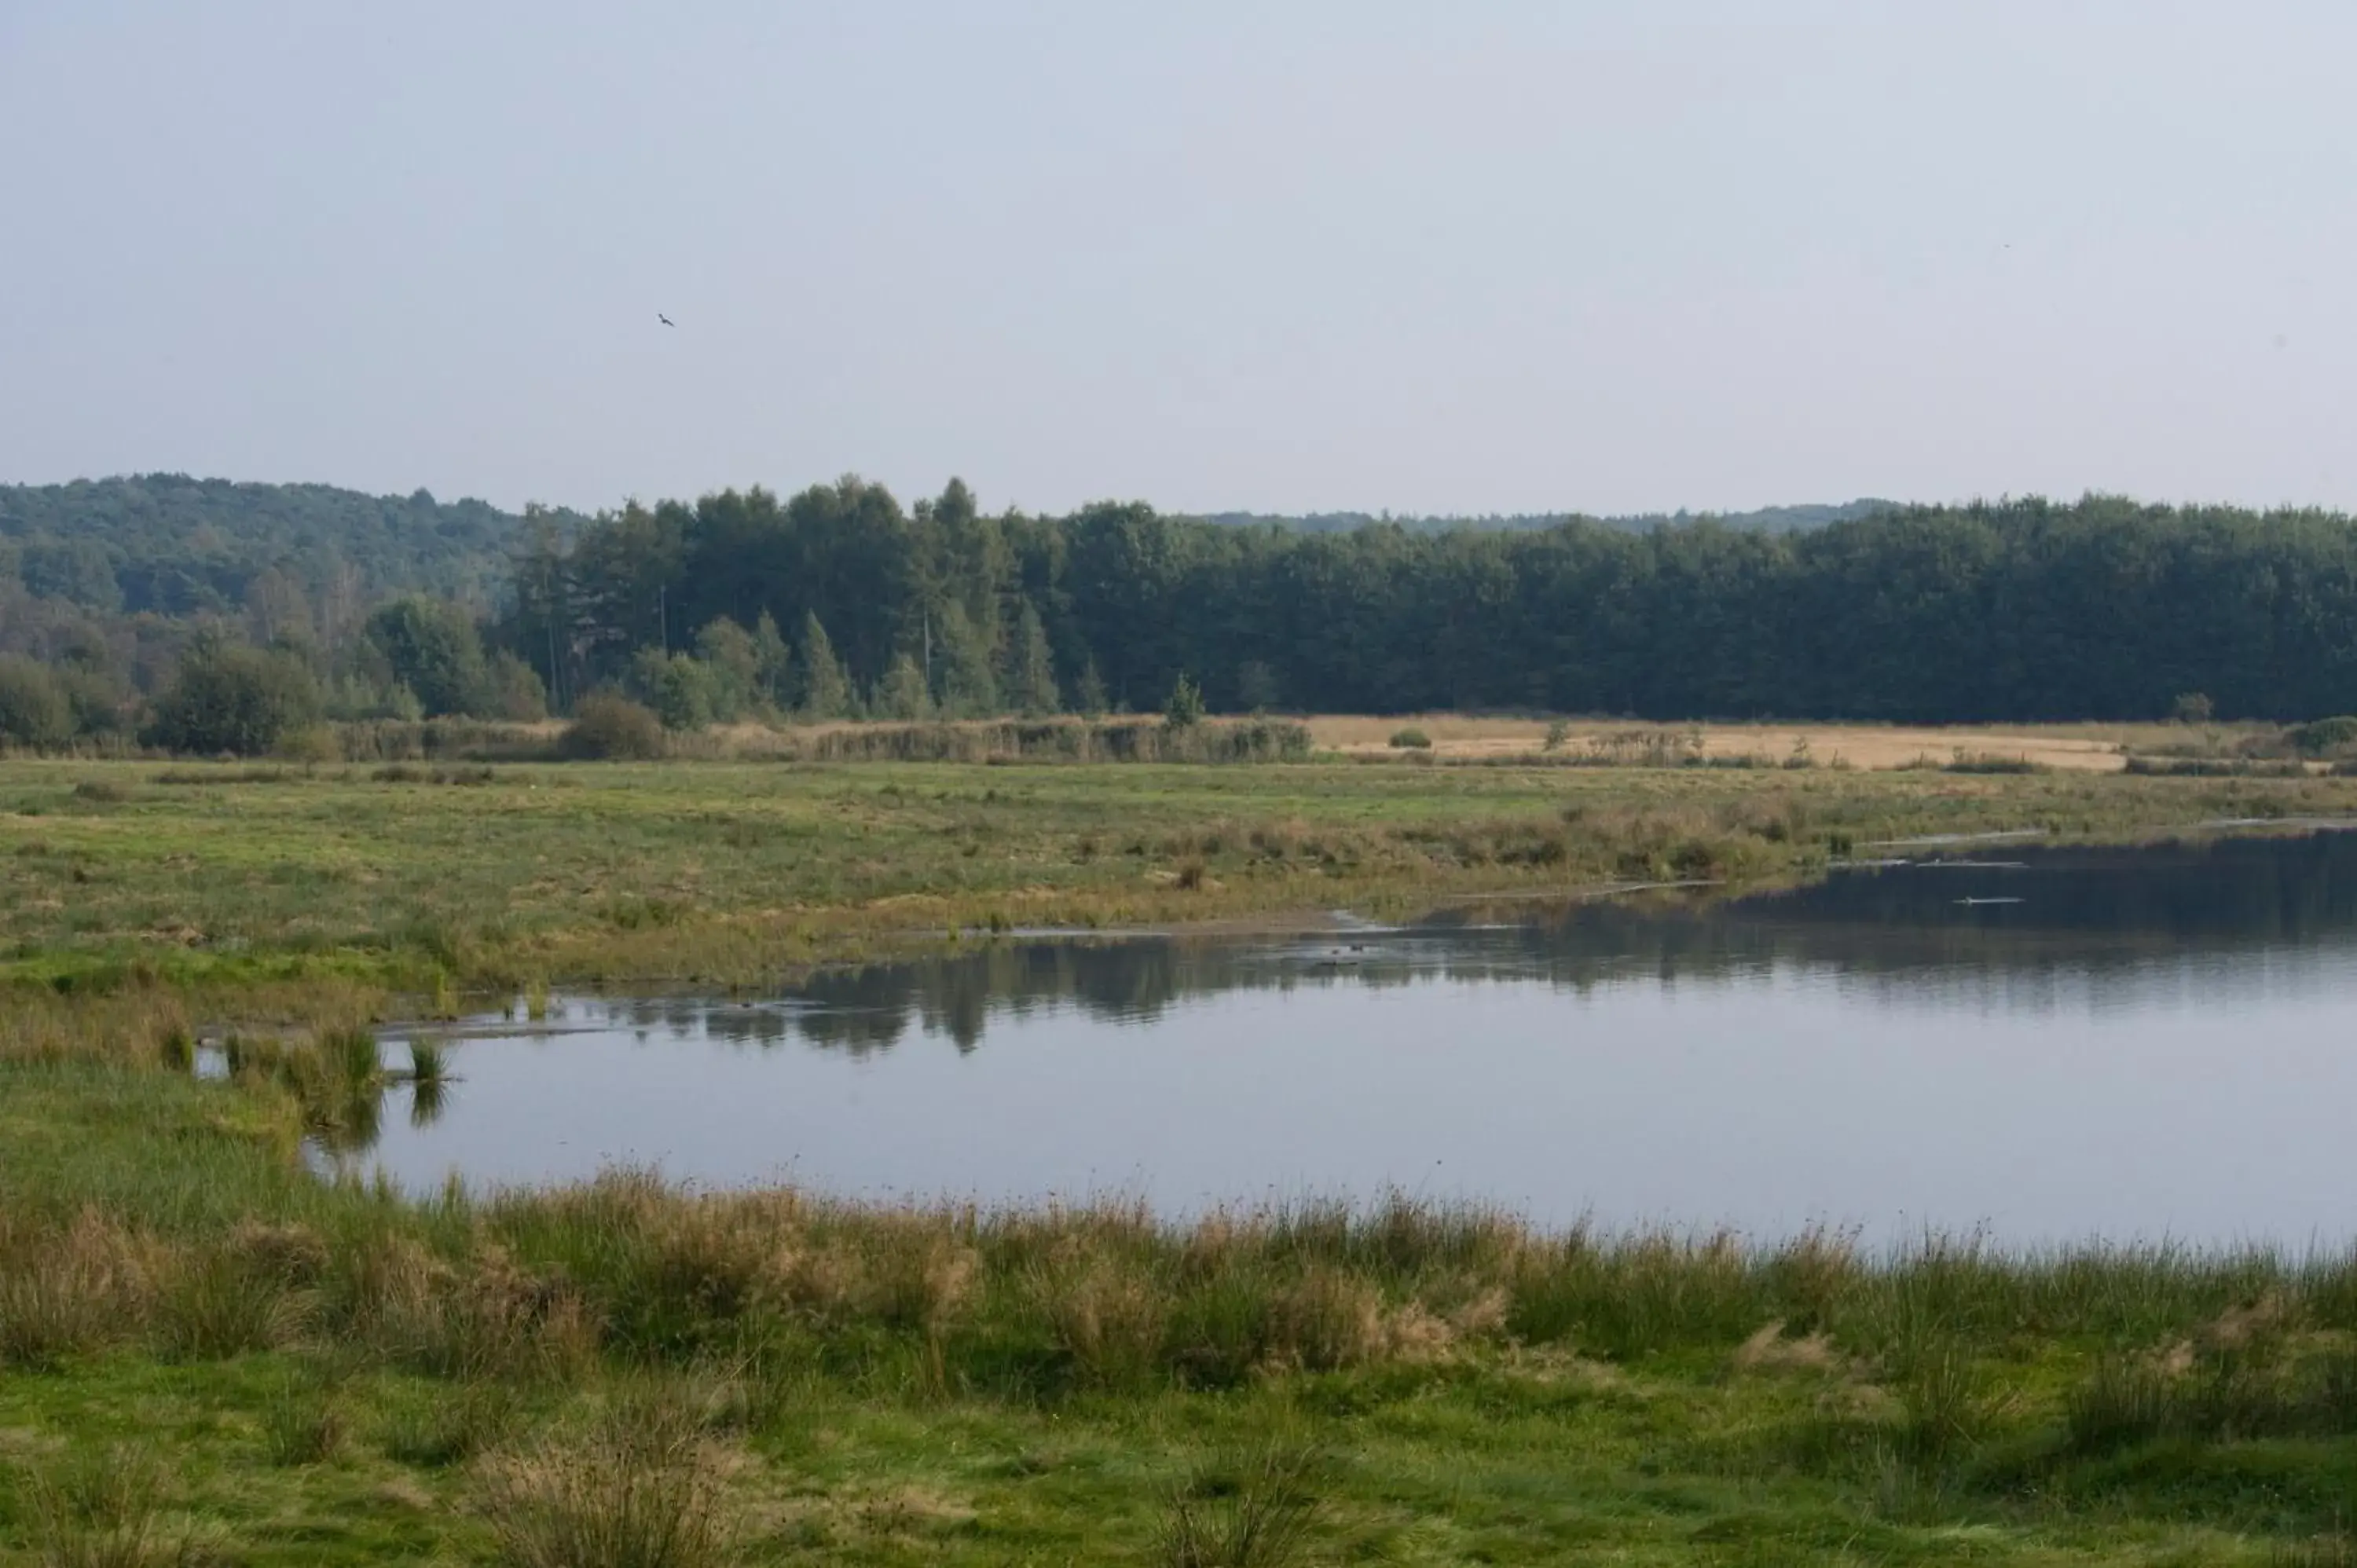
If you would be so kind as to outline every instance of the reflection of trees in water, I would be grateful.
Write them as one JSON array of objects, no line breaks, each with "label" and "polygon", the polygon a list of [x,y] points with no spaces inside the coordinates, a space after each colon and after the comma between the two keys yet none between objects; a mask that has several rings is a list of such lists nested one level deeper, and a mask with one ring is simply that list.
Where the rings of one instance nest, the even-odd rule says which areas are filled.
[{"label": "reflection of trees in water", "polygon": [[2357,834],[2324,833],[2299,837],[2228,839],[2135,849],[1953,848],[1933,864],[1844,871],[1808,887],[1736,898],[1657,897],[1458,911],[1404,930],[1260,943],[1169,939],[995,943],[980,950],[824,973],[780,1003],[717,1005],[686,998],[617,1004],[614,1015],[643,1029],[693,1030],[761,1047],[791,1038],[859,1055],[890,1049],[914,1026],[974,1049],[991,1018],[1070,1008],[1105,1021],[1151,1021],[1188,997],[1347,985],[1379,989],[1428,982],[1520,981],[1581,992],[1616,981],[1727,981],[1792,970],[1818,972],[1891,999],[1961,1000],[1996,1009],[2045,1011],[2076,996],[2148,992],[2173,971],[2190,985],[2264,983],[2273,969],[2259,952],[2357,947]]}]

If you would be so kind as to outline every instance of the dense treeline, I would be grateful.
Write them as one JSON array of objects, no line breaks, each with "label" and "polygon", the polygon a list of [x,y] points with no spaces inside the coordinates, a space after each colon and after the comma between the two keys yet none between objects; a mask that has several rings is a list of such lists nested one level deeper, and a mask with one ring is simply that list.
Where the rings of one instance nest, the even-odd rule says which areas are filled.
[{"label": "dense treeline", "polygon": [[1778,715],[1933,722],[2139,719],[2169,715],[2182,694],[2205,693],[2222,716],[2291,719],[2357,708],[2357,527],[2339,513],[2147,507],[2115,498],[1905,508],[1786,533],[1699,523],[1638,532],[1574,520],[1545,530],[1421,532],[1382,522],[1338,533],[1170,519],[1139,504],[1102,504],[1064,518],[984,514],[963,484],[906,510],[883,488],[851,478],[782,500],[759,489],[623,510],[568,537],[544,523],[521,555],[500,636],[564,699],[615,681],[653,696],[725,663],[739,689],[830,715],[861,703],[888,714],[1158,705],[1187,672],[1216,710],[1534,709],[1675,718]]},{"label": "dense treeline", "polygon": [[[1805,527],[1732,527],[1709,520],[1644,529],[1573,519],[1543,528],[1279,525],[1166,517],[1141,504],[1099,504],[1065,517],[985,513],[963,483],[906,508],[884,488],[850,478],[784,499],[757,489],[583,518],[535,510],[515,518],[473,503],[370,502],[340,490],[305,514],[302,489],[149,479],[0,494],[0,740],[46,746],[99,736],[200,749],[241,749],[318,719],[524,718],[573,711],[594,693],[627,693],[676,730],[750,717],[887,718],[1113,712],[1514,709],[1683,718],[1778,716],[1931,722],[2159,718],[2193,693],[2221,717],[2292,720],[2357,709],[2357,526],[2340,513],[2146,507],[2115,498],[1888,509]],[[67,500],[120,502],[114,523],[72,532]]]}]

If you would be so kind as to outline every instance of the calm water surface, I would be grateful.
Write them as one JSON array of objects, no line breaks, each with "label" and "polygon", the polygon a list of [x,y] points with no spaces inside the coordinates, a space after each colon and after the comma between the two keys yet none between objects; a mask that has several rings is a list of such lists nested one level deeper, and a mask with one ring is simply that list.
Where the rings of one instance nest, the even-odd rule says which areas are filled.
[{"label": "calm water surface", "polygon": [[1313,940],[1034,942],[846,973],[761,1002],[565,1000],[545,1027],[492,1026],[461,1035],[437,1115],[389,1111],[376,1145],[356,1158],[412,1187],[570,1180],[626,1161],[711,1187],[790,1179],[840,1193],[1014,1199],[1130,1195],[1173,1214],[1275,1197],[1375,1197],[1387,1189],[1504,1203],[1544,1220],[1735,1227],[1769,1236],[1816,1223],[1860,1227],[1871,1239],[1977,1227],[2015,1244],[2084,1238],[2346,1240],[2357,1228],[2357,836],[2339,832],[2113,851],[1949,847],[1910,864],[1844,870],[1814,887],[1703,905],[1663,899],[1481,911]]}]

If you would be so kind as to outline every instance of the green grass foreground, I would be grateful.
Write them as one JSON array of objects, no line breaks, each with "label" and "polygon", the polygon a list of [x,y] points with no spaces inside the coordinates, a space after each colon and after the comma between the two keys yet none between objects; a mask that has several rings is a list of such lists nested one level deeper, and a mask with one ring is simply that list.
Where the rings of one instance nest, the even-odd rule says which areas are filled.
[{"label": "green grass foreground", "polygon": [[181,983],[341,979],[422,990],[589,981],[763,983],[797,965],[860,956],[881,940],[1038,926],[1108,927],[1355,908],[1397,915],[1461,894],[1581,889],[1618,881],[1787,878],[1887,838],[2037,827],[2063,836],[2123,838],[2216,818],[2341,814],[2357,809],[2357,779],[2135,778],[2097,775],[1320,764],[1249,766],[683,763],[356,768],[16,761],[0,767],[0,980],[81,985],[152,975]]},{"label": "green grass foreground", "polygon": [[1830,1236],[1756,1251],[1720,1239],[1535,1234],[1503,1216],[1389,1202],[1352,1214],[1312,1206],[1175,1227],[1112,1208],[1017,1213],[851,1207],[790,1191],[694,1197],[628,1173],[565,1192],[411,1203],[360,1185],[314,1182],[295,1159],[307,1084],[376,1070],[342,1033],[251,1055],[236,1081],[199,1082],[179,1069],[169,1004],[108,1003],[113,1038],[152,1026],[166,1047],[145,1062],[65,1051],[17,1029],[0,1075],[0,1560],[38,1563],[2327,1563],[2351,1560],[2341,1529],[2357,1510],[2357,1258],[2122,1251],[2006,1258],[1962,1242],[1865,1258]]}]

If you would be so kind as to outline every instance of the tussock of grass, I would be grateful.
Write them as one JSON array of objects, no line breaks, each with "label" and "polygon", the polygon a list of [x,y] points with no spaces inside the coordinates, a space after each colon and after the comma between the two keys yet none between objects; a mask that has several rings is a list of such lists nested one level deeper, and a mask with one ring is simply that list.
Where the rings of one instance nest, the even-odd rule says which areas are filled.
[{"label": "tussock of grass", "polygon": [[26,1486],[41,1568],[194,1568],[207,1559],[194,1535],[167,1530],[164,1474],[158,1460],[145,1451],[120,1446],[81,1452],[31,1474]]},{"label": "tussock of grass", "polygon": [[448,1049],[444,1042],[430,1038],[416,1038],[409,1043],[410,1063],[407,1077],[412,1085],[445,1082],[448,1075]]},{"label": "tussock of grass", "polygon": [[299,1376],[285,1379],[264,1409],[262,1427],[264,1444],[270,1465],[280,1467],[297,1467],[320,1464],[337,1456],[346,1441],[346,1417],[331,1391]]},{"label": "tussock of grass", "polygon": [[165,1268],[148,1311],[156,1348],[167,1359],[188,1360],[219,1359],[290,1344],[301,1331],[313,1305],[307,1294],[294,1289],[272,1267],[232,1248],[200,1248],[176,1253]]},{"label": "tussock of grass", "polygon": [[490,1463],[485,1479],[483,1507],[496,1535],[501,1561],[517,1568],[700,1568],[727,1561],[715,1479],[698,1427],[673,1401],[643,1397],[624,1401],[579,1437],[556,1436]]},{"label": "tussock of grass", "polygon": [[73,1359],[92,1355],[117,1340],[135,1324],[152,1287],[153,1252],[95,1210],[84,1210],[61,1230],[49,1230],[0,1215],[0,1368],[51,1372]]},{"label": "tussock of grass", "polygon": [[441,1469],[467,1463],[506,1444],[522,1419],[521,1402],[511,1385],[479,1378],[395,1405],[384,1421],[377,1439],[387,1455],[404,1465],[428,1469]]},{"label": "tussock of grass", "polygon": [[1162,1568],[1283,1568],[1306,1560],[1322,1509],[1314,1485],[1320,1460],[1315,1450],[1282,1443],[1199,1471],[1172,1497],[1152,1558]]}]

